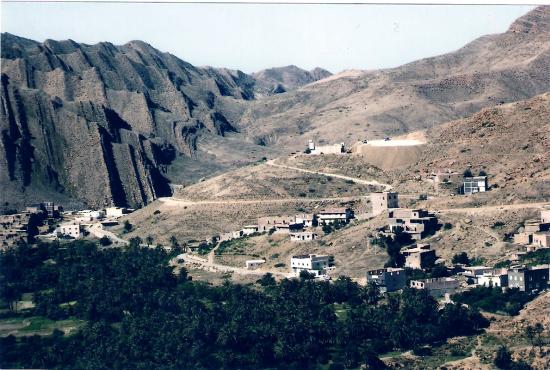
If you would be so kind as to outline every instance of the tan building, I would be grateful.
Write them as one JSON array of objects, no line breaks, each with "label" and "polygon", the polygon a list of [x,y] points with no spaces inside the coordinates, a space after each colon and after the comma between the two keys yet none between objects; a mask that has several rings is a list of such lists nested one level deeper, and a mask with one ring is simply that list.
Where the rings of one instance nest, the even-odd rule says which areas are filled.
[{"label": "tan building", "polygon": [[[523,228],[521,228],[519,232],[514,235],[514,242],[517,244],[526,245],[537,244],[537,246],[545,246],[546,241],[544,235],[540,235],[550,230],[550,220],[546,212],[550,212],[550,210],[543,209],[541,212],[541,219],[530,219],[525,221]],[[538,234],[537,239],[537,243],[534,243],[535,238],[535,234]]]},{"label": "tan building", "polygon": [[398,192],[378,192],[376,193],[371,193],[370,197],[372,208],[372,215],[375,216],[380,214],[389,209],[398,208]]},{"label": "tan building", "polygon": [[245,265],[246,269],[250,270],[254,270],[259,268],[260,266],[266,262],[266,261],[262,259],[257,259],[259,260],[249,260],[245,261]]},{"label": "tan building", "polygon": [[318,214],[318,219],[321,224],[329,224],[338,221],[345,223],[348,223],[352,216],[352,212],[350,208],[340,207],[342,208],[329,208],[320,210]]},{"label": "tan building", "polygon": [[66,224],[61,224],[56,230],[57,233],[59,237],[59,235],[63,235],[71,237],[75,239],[81,238],[82,234],[82,226],[79,224],[72,223],[68,223]]},{"label": "tan building", "polygon": [[9,247],[14,245],[21,241],[28,241],[28,235],[27,230],[30,218],[33,213],[31,212],[24,212],[10,215],[0,215],[0,247]]},{"label": "tan building", "polygon": [[545,206],[541,211],[541,223],[549,223],[550,225],[550,206]]},{"label": "tan building", "polygon": [[389,233],[396,233],[398,230],[410,234],[413,240],[420,240],[431,233],[434,232],[437,226],[437,219],[434,214],[429,213],[427,210],[419,209],[399,209],[393,209],[389,211],[388,220],[388,227],[387,229]]},{"label": "tan building", "polygon": [[463,175],[457,172],[450,169],[446,169],[442,170],[439,170],[433,173],[432,174],[433,180],[436,187],[446,184],[457,184],[463,179]]},{"label": "tan building", "polygon": [[295,220],[296,223],[301,223],[306,227],[313,227],[316,222],[316,215],[314,214],[310,214],[302,213],[296,215]]},{"label": "tan building", "polygon": [[265,232],[275,228],[275,225],[284,224],[288,224],[295,223],[295,216],[270,216],[268,217],[262,217],[258,219],[258,232]]},{"label": "tan building", "polygon": [[537,247],[550,247],[550,231],[546,231],[542,232],[535,232],[533,235],[533,239],[532,244]]},{"label": "tan building", "polygon": [[331,154],[342,154],[346,152],[344,143],[334,144],[331,145],[317,146],[315,144],[312,140],[309,140],[308,144],[308,148],[310,152],[310,154],[314,155]]},{"label": "tan building", "polygon": [[412,280],[410,283],[411,288],[418,289],[424,289],[428,291],[431,295],[435,297],[439,297],[443,296],[447,294],[454,294],[460,285],[459,281],[453,278],[449,277],[443,278],[438,278],[418,280]]},{"label": "tan building", "polygon": [[291,232],[290,235],[290,240],[293,242],[309,242],[314,240],[317,239],[317,234],[312,232]]},{"label": "tan building", "polygon": [[429,267],[434,264],[437,258],[436,255],[435,250],[432,250],[429,244],[418,244],[411,248],[406,249],[402,251],[403,256],[405,256],[405,266],[414,269],[423,269]]}]

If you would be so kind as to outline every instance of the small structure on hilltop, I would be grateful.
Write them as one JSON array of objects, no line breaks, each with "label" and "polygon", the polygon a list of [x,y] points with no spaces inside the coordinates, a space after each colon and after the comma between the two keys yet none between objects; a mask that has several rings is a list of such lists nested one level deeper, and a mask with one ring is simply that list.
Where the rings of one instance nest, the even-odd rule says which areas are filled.
[{"label": "small structure on hilltop", "polygon": [[435,250],[432,250],[430,244],[418,244],[414,246],[403,250],[402,253],[405,258],[405,267],[416,269],[423,269],[432,267],[436,263],[437,258]]},{"label": "small structure on hilltop", "polygon": [[259,259],[255,260],[249,260],[245,261],[245,263],[246,269],[250,270],[254,270],[259,268],[260,266],[266,262],[266,261],[262,259]]},{"label": "small structure on hilltop", "polygon": [[327,277],[328,272],[334,265],[334,257],[329,255],[320,255],[311,254],[307,255],[299,255],[291,257],[291,270],[293,274],[297,277],[299,277],[301,272],[305,271],[313,275],[317,278],[323,278]]},{"label": "small structure on hilltop", "polygon": [[488,185],[487,176],[475,176],[471,177],[464,177],[463,182],[461,189],[461,193],[465,195],[470,195],[475,193],[484,192],[488,191]]},{"label": "small structure on hilltop", "polygon": [[411,280],[410,287],[416,289],[423,289],[428,291],[430,295],[436,297],[440,297],[444,296],[448,294],[454,294],[460,285],[459,281],[453,278],[449,277],[445,277],[441,278],[436,278],[417,280]]},{"label": "small structure on hilltop", "polygon": [[290,235],[290,240],[293,242],[309,242],[314,240],[317,239],[317,234],[313,232],[303,231],[301,232],[291,232]]},{"label": "small structure on hilltop", "polygon": [[343,207],[338,208],[331,208],[321,209],[318,214],[318,217],[321,224],[330,224],[338,221],[344,223],[348,223],[352,216],[352,212],[351,208]]},{"label": "small structure on hilltop", "polygon": [[390,233],[404,232],[410,235],[413,240],[420,240],[426,236],[436,231],[438,225],[436,216],[426,210],[420,209],[394,209],[389,211],[387,232]]},{"label": "small structure on hilltop", "polygon": [[379,192],[371,193],[370,197],[372,208],[372,215],[375,216],[380,214],[387,210],[391,209],[398,208],[398,192],[391,192],[387,191],[385,192]]},{"label": "small structure on hilltop", "polygon": [[402,268],[384,268],[380,269],[367,271],[366,275],[366,279],[367,283],[374,283],[378,286],[381,293],[390,292],[396,291],[402,289],[406,286],[407,278],[406,270]]},{"label": "small structure on hilltop", "polygon": [[550,265],[539,265],[541,266],[523,267],[513,267],[508,270],[508,286],[511,288],[519,288],[520,291],[532,292],[533,291],[540,291],[548,288],[549,282]]},{"label": "small structure on hilltop", "polygon": [[327,145],[321,146],[316,146],[313,140],[309,140],[308,144],[308,148],[307,152],[310,152],[308,153],[313,155],[332,154],[342,154],[346,153],[345,145],[343,142],[338,144]]}]

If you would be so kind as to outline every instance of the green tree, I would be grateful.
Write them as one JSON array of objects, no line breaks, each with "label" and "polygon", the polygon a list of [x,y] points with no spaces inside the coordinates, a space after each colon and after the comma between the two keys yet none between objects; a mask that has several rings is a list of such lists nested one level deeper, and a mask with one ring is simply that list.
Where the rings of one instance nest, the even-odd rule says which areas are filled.
[{"label": "green tree", "polygon": [[513,362],[512,361],[511,354],[509,350],[504,346],[501,346],[497,351],[493,362],[496,367],[500,369],[509,369]]},{"label": "green tree", "polygon": [[143,243],[142,239],[138,236],[137,236],[129,239],[129,246],[132,247],[138,247]]},{"label": "green tree", "polygon": [[154,238],[150,235],[148,235],[145,240],[146,240],[147,245],[148,247],[153,244],[154,240]]},{"label": "green tree", "polygon": [[133,225],[128,221],[130,220],[125,220],[123,226],[123,228],[125,232],[129,232],[133,230]]},{"label": "green tree", "polygon": [[452,258],[452,263],[455,264],[463,264],[468,266],[470,264],[470,260],[466,252],[460,252],[462,253],[455,254]]}]

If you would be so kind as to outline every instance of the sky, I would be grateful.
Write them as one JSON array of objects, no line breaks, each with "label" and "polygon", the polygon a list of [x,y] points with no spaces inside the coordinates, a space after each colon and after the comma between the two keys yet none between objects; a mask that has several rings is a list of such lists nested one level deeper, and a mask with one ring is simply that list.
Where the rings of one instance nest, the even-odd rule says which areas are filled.
[{"label": "sky", "polygon": [[376,69],[393,67],[422,58],[441,54],[455,50],[478,37],[487,34],[504,32],[515,19],[531,10],[533,6],[495,5],[352,5],[314,4],[310,5],[244,4],[211,4],[89,3],[11,3],[1,2],[1,31],[39,41],[68,39],[89,44],[106,41],[119,45],[132,40],[142,40],[162,51],[169,52],[196,66],[206,65],[236,69],[249,73],[267,68],[294,64],[308,70],[318,66],[334,73],[349,69]]}]

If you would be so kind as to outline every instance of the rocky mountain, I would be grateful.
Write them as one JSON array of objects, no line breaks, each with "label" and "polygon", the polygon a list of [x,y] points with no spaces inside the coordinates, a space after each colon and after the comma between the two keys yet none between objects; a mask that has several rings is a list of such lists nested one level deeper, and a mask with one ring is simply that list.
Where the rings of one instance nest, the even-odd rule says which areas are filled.
[{"label": "rocky mountain", "polygon": [[485,107],[526,99],[550,90],[550,5],[537,8],[514,22],[505,33],[480,37],[456,51],[439,56],[424,59],[392,69],[369,71],[347,71],[266,100],[250,102],[241,120],[242,131],[266,143],[272,143],[293,150],[302,149],[308,139],[313,138],[320,142],[344,141],[352,143],[360,139],[395,135],[414,130],[432,127],[437,124],[467,116]]},{"label": "rocky mountain", "polygon": [[252,75],[256,81],[256,90],[266,95],[277,94],[293,90],[313,82],[323,79],[332,75],[329,71],[318,67],[310,71],[305,70],[293,65],[273,68],[263,70],[252,74]]},{"label": "rocky mountain", "polygon": [[234,167],[298,150],[312,137],[318,142],[344,141],[351,143],[366,137],[378,137],[406,132],[467,116],[483,108],[530,98],[550,90],[550,6],[538,8],[519,19],[505,33],[481,37],[455,52],[414,62],[397,68],[375,71],[348,71],[335,75],[321,69],[305,71],[293,66],[269,69],[252,75],[229,69],[194,66],[138,40],[118,46],[105,42],[94,45],[81,44],[71,40],[38,42],[2,33],[1,46],[0,173],[1,201],[25,203],[57,195],[79,200],[92,206],[108,204],[142,206],[159,196],[171,193],[169,183],[188,183]]},{"label": "rocky mountain", "polygon": [[0,165],[0,183],[11,190],[9,195],[31,196],[42,189],[51,189],[79,199],[91,205],[110,204],[140,206],[160,196],[171,193],[163,172],[181,153],[191,157],[196,154],[198,141],[204,136],[224,136],[238,131],[235,122],[240,113],[240,103],[254,98],[254,79],[242,72],[209,68],[197,68],[167,53],[163,53],[138,40],[121,46],[105,43],[94,45],[79,44],[71,40],[37,42],[2,33],[2,68]]}]

